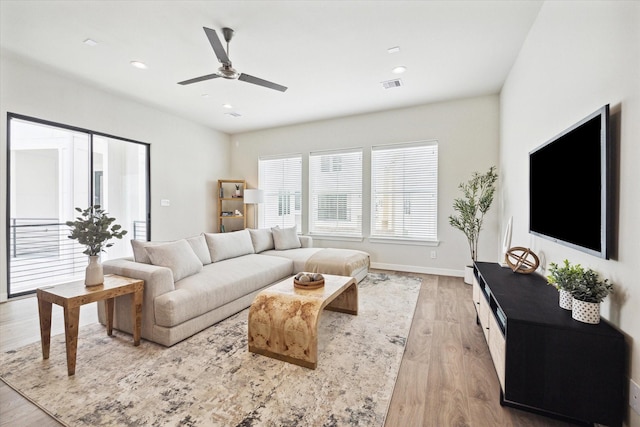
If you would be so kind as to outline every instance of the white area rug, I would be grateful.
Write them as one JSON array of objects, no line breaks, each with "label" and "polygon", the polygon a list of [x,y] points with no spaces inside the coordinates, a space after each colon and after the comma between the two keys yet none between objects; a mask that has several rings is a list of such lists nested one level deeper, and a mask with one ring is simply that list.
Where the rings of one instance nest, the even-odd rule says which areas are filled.
[{"label": "white area rug", "polygon": [[104,326],[96,324],[81,328],[75,376],[67,377],[64,335],[52,337],[50,359],[42,360],[40,342],[0,355],[0,375],[5,382],[64,424],[70,426],[383,426],[419,294],[420,279],[372,273],[359,284],[359,312],[358,316],[326,311],[321,316],[319,331],[318,368],[312,370],[247,352],[247,309],[168,349],[143,340],[139,348],[132,345],[131,336],[115,331],[113,337],[108,337]]}]

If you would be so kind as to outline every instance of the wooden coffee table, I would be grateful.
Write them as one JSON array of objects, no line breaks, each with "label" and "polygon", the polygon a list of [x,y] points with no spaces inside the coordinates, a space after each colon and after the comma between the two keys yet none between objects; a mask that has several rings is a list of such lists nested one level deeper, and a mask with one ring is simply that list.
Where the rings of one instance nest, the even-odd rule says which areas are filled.
[{"label": "wooden coffee table", "polygon": [[358,307],[358,294],[356,280],[351,277],[328,275],[323,275],[325,279],[324,287],[311,290],[294,288],[293,278],[286,279],[258,293],[250,307],[248,322],[248,331],[249,351],[313,369],[317,367],[317,335],[320,315],[323,309],[357,315]]},{"label": "wooden coffee table", "polygon": [[133,337],[135,346],[140,345],[140,335],[142,319],[142,306],[144,281],[116,275],[105,275],[103,284],[89,287],[84,285],[84,280],[66,283],[37,289],[37,294],[40,324],[43,359],[49,359],[51,326],[52,304],[56,304],[63,307],[64,311],[66,351],[68,376],[75,375],[80,306],[86,304],[98,301],[105,301],[105,307],[107,322],[107,335],[112,336],[114,298],[121,295],[133,294],[133,316],[134,322]]}]

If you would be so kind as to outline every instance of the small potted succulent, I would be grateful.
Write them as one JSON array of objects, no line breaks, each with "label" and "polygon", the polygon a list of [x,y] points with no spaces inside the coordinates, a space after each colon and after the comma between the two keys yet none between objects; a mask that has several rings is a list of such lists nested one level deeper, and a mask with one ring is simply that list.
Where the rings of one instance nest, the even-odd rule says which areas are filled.
[{"label": "small potted succulent", "polygon": [[89,263],[86,270],[85,279],[85,285],[90,286],[101,285],[104,280],[103,268],[99,261],[100,254],[113,245],[113,243],[106,243],[113,238],[120,239],[128,233],[119,224],[114,224],[115,218],[109,217],[107,213],[102,209],[100,205],[93,205],[85,209],[75,208],[75,210],[81,214],[75,221],[67,221],[66,224],[70,229],[69,239],[77,240],[81,244],[87,246],[83,253],[89,256]]},{"label": "small potted succulent", "polygon": [[240,197],[241,195],[240,184],[235,184],[235,193],[236,197]]},{"label": "small potted succulent", "polygon": [[568,310],[572,310],[572,302],[573,298],[571,293],[578,283],[584,274],[584,270],[580,264],[575,265],[571,265],[567,259],[565,259],[562,266],[555,263],[550,263],[549,271],[549,275],[546,277],[549,284],[555,287],[559,292],[559,306]]},{"label": "small potted succulent", "polygon": [[585,323],[596,324],[600,323],[600,307],[601,303],[609,294],[613,292],[613,284],[609,283],[608,279],[601,279],[597,272],[591,269],[588,269],[584,271],[576,285],[571,291],[573,301],[572,318]]}]

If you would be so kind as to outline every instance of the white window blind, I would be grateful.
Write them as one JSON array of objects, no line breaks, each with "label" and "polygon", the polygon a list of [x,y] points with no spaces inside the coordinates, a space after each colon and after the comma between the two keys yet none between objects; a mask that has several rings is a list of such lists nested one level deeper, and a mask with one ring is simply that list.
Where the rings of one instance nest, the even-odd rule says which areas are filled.
[{"label": "white window blind", "polygon": [[362,149],[310,153],[309,159],[310,213],[309,226],[311,233],[327,235],[361,237],[362,233]]},{"label": "white window blind", "polygon": [[259,188],[264,191],[264,203],[259,206],[259,228],[267,228],[278,226],[282,228],[296,226],[299,233],[301,229],[301,218],[302,214],[301,205],[302,159],[301,154],[287,157],[271,158],[259,158]]},{"label": "white window blind", "polygon": [[372,210],[371,237],[384,238],[392,238],[422,241],[437,241],[437,195],[438,173],[438,146],[436,141],[421,142],[372,147]]}]

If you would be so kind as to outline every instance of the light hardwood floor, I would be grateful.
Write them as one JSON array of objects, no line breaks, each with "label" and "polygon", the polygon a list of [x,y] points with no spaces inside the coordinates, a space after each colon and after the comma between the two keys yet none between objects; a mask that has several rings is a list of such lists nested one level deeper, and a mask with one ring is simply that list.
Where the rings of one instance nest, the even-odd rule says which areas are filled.
[{"label": "light hardwood floor", "polygon": [[[407,274],[424,279],[386,422],[384,427],[488,427],[503,426],[524,427],[535,426],[554,427],[571,426],[566,423],[499,405],[499,385],[482,331],[475,321],[475,313],[471,298],[471,287],[464,284],[461,278],[414,274]],[[39,327],[36,298],[32,297],[0,304],[0,352],[18,348],[26,344],[39,341]],[[0,426],[58,426],[61,425],[0,380]],[[97,321],[95,303],[81,307],[80,327]],[[53,305],[52,335],[64,333],[62,309]]]}]

